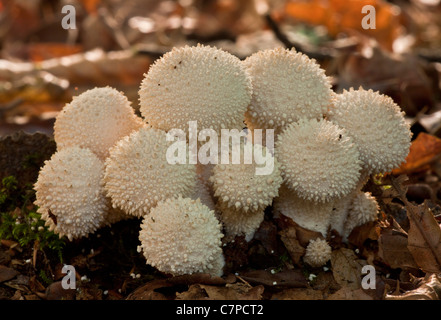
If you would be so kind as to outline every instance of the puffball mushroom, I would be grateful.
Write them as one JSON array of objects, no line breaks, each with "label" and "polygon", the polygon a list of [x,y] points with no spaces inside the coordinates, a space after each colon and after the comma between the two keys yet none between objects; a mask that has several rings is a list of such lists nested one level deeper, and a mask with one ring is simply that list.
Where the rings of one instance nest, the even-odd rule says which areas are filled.
[{"label": "puffball mushroom", "polygon": [[327,202],[344,196],[353,191],[357,184],[360,176],[361,164],[357,147],[346,131],[329,121],[322,119],[303,119],[289,125],[278,137],[275,148],[276,158],[280,161],[282,175],[287,186],[298,194],[303,199],[318,202]]},{"label": "puffball mushroom", "polygon": [[320,118],[326,113],[332,93],[330,79],[325,75],[325,71],[312,59],[294,49],[275,48],[256,52],[243,61],[252,79],[253,93],[251,102],[245,115],[245,122],[249,127],[261,129],[275,129],[276,135],[286,126],[303,118],[313,119]]},{"label": "puffball mushroom", "polygon": [[141,118],[135,115],[134,111],[125,95],[113,88],[109,87],[97,87],[92,89],[88,90],[73,98],[71,102],[65,105],[61,112],[57,115],[54,126],[54,137],[58,150],[71,146],[77,145],[81,147],[88,148],[96,154],[103,162],[109,153],[109,148],[115,145],[118,140],[145,125]]},{"label": "puffball mushroom", "polygon": [[[238,210],[249,211],[256,211],[264,209],[272,203],[273,198],[278,195],[278,190],[282,182],[282,178],[278,161],[270,153],[267,148],[257,144],[245,143],[240,143],[237,147],[236,152],[240,150],[240,159],[239,163],[233,163],[234,146],[231,147],[230,153],[229,164],[220,163],[214,166],[210,180],[212,184],[214,192],[214,196],[228,207],[234,207]],[[262,168],[271,162],[272,167],[258,175],[258,168]],[[263,160],[266,159],[265,164],[256,161],[256,155]],[[246,154],[250,154],[252,158],[245,162]]]},{"label": "puffball mushroom", "polygon": [[350,205],[348,209],[348,214],[344,226],[344,231],[343,236],[345,240],[350,234],[355,227],[360,226],[368,222],[375,221],[377,218],[379,211],[379,206],[375,198],[370,192],[366,192],[358,191],[352,198]]},{"label": "puffball mushroom", "polygon": [[104,165],[93,152],[88,149],[75,146],[64,148],[56,152],[50,159],[46,161],[39,173],[38,179],[34,187],[36,191],[36,199],[35,204],[39,206],[38,210],[49,229],[61,237],[66,236],[71,241],[94,232],[103,225],[108,211],[108,200],[105,196],[102,181],[104,170]]},{"label": "puffball mushroom", "polygon": [[255,233],[264,219],[264,215],[265,213],[264,209],[258,209],[255,211],[248,211],[246,212],[240,208],[238,210],[235,206],[229,207],[224,203],[218,201],[216,208],[219,213],[219,217],[224,227],[225,231],[226,241],[231,241],[237,236],[244,236],[247,242],[251,241]]},{"label": "puffball mushroom", "polygon": [[326,237],[330,223],[331,216],[333,212],[333,203],[331,202],[317,203],[313,201],[304,199],[300,197],[293,191],[288,188],[285,183],[282,185],[279,191],[279,196],[274,199],[273,207],[274,211],[282,214],[286,216],[302,227],[309,230],[320,232],[325,237]]},{"label": "puffball mushroom", "polygon": [[346,129],[349,134],[357,144],[364,169],[370,174],[387,172],[399,166],[405,159],[409,151],[412,134],[409,127],[404,118],[404,114],[396,103],[389,97],[381,94],[372,90],[364,90],[361,86],[358,90],[350,89],[349,91],[345,90],[340,94],[335,94],[333,98],[332,105],[328,113],[329,120]]},{"label": "puffball mushroom", "polygon": [[139,92],[140,100],[140,112],[152,127],[168,131],[172,129],[178,129],[187,130],[189,121],[198,121],[198,127],[206,129],[213,129],[219,133],[224,128],[241,130],[243,126],[243,116],[251,99],[252,88],[250,78],[240,60],[228,52],[210,46],[199,45],[174,48],[159,59],[151,66],[141,84]]},{"label": "puffball mushroom", "polygon": [[325,265],[331,258],[332,249],[325,239],[316,238],[316,239],[310,240],[303,258],[303,261],[313,267],[320,267]]},{"label": "puffball mushroom", "polygon": [[148,127],[144,127],[120,140],[110,151],[109,157],[106,159],[104,179],[106,192],[111,199],[113,206],[122,209],[128,214],[139,217],[149,212],[159,201],[180,195],[184,197],[192,195],[195,189],[196,173],[196,165],[188,164],[170,164],[167,160],[167,149],[173,142],[167,141],[165,131]]},{"label": "puffball mushroom", "polygon": [[142,251],[148,263],[162,272],[174,275],[192,274],[200,272],[209,274],[213,276],[219,276],[223,274],[224,259],[221,244],[222,235],[221,225],[215,216],[213,211],[199,201],[186,198],[178,197],[159,202],[143,219],[139,235]]}]

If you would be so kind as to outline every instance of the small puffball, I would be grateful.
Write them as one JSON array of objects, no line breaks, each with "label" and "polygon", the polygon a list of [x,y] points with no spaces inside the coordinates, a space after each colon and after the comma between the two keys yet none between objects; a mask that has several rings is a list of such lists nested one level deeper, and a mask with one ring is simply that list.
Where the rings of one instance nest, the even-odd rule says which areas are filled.
[{"label": "small puffball", "polygon": [[303,261],[313,267],[320,267],[325,265],[331,258],[332,249],[330,245],[323,239],[317,238],[310,241],[306,249],[306,252],[303,258]]}]

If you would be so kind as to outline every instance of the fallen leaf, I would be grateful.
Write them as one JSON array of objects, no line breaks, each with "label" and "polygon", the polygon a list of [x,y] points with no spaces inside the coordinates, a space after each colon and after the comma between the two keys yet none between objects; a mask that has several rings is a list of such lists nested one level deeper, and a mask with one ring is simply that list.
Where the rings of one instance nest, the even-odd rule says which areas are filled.
[{"label": "fallen leaf", "polygon": [[248,285],[243,283],[235,283],[233,284],[228,284],[225,286],[220,286],[200,285],[201,288],[204,289],[207,294],[209,299],[216,300],[261,300],[264,289],[263,285],[258,285],[254,287]]},{"label": "fallen leaf", "polygon": [[304,247],[300,245],[300,243],[297,238],[295,228],[287,228],[279,232],[281,239],[291,258],[294,263],[298,265],[306,251]]},{"label": "fallen leaf", "polygon": [[176,300],[197,300],[208,299],[208,296],[206,291],[198,284],[192,284],[194,285],[190,285],[189,289],[187,291],[179,292],[176,295]]},{"label": "fallen leaf", "polygon": [[393,170],[392,174],[396,175],[413,173],[425,170],[427,169],[427,166],[436,161],[441,157],[441,139],[432,135],[421,132],[411,144],[409,153],[404,162],[399,168]]},{"label": "fallen leaf", "polygon": [[340,249],[332,251],[331,256],[331,264],[334,277],[337,283],[343,287],[347,287],[353,289],[357,289],[361,287],[361,283],[362,267],[366,264],[364,260],[359,259],[354,252],[355,251],[345,248],[340,248]]},{"label": "fallen leaf", "polygon": [[244,280],[252,284],[269,286],[288,287],[300,287],[302,288],[307,286],[307,281],[301,271],[296,269],[297,270],[284,270],[273,274],[268,270],[258,270],[248,271],[240,274],[240,277]]},{"label": "fallen leaf", "polygon": [[63,43],[33,43],[28,45],[29,59],[34,62],[40,62],[49,59],[63,57],[82,52],[83,49],[81,45],[71,45]]},{"label": "fallen leaf", "polygon": [[406,197],[406,188],[402,188],[402,184],[399,179],[391,178],[392,184],[399,194],[401,199],[406,207],[410,226],[408,233],[408,242],[407,246],[415,261],[420,268],[425,272],[441,272],[441,229],[439,225],[426,202],[421,205],[415,205],[409,202]]},{"label": "fallen leaf", "polygon": [[348,238],[348,242],[353,244],[357,247],[362,248],[366,240],[371,240],[376,241],[379,239],[380,235],[380,228],[377,221],[372,221],[364,224],[360,226],[355,227],[351,232]]},{"label": "fallen leaf", "polygon": [[271,300],[323,300],[323,294],[321,291],[308,288],[302,289],[304,288],[292,288],[288,289],[285,289],[279,292],[275,293],[271,296]]},{"label": "fallen leaf", "polygon": [[[299,0],[286,2],[284,12],[287,17],[291,17],[301,21],[316,25],[324,25],[331,36],[336,36],[341,32],[356,31],[374,38],[386,48],[391,50],[393,42],[402,32],[402,27],[400,19],[400,15],[398,7],[385,1],[379,0],[315,0],[311,1]],[[362,22],[367,13],[362,13],[362,8],[367,5],[374,6],[376,19],[375,24],[375,29],[366,29],[362,27]]]},{"label": "fallen leaf", "polygon": [[326,300],[373,300],[373,298],[367,294],[361,289],[356,289],[349,287],[345,286],[347,287],[343,287],[336,292],[330,295]]},{"label": "fallen leaf", "polygon": [[7,281],[12,279],[20,273],[14,269],[1,265],[0,266],[0,283],[3,282]]},{"label": "fallen leaf", "polygon": [[435,274],[428,274],[421,285],[417,288],[413,290],[404,293],[400,295],[388,294],[385,296],[385,300],[441,300],[441,279],[439,275]]},{"label": "fallen leaf", "polygon": [[399,226],[392,218],[390,218],[392,222],[387,225],[382,225],[381,232],[378,242],[379,247],[378,254],[379,258],[386,264],[392,268],[419,268],[416,263],[407,246],[408,242],[407,233],[402,229]]}]

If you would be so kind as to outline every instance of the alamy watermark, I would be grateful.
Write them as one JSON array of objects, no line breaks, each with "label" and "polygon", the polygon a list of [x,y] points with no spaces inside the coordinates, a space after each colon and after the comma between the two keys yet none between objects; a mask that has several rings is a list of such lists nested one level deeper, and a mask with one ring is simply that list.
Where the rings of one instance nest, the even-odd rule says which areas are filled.
[{"label": "alamy watermark", "polygon": [[166,159],[169,164],[242,164],[256,164],[255,175],[268,175],[272,173],[274,168],[274,158],[273,154],[274,146],[274,129],[265,129],[265,147],[263,147],[263,129],[255,129],[252,133],[233,129],[221,129],[220,146],[219,151],[219,140],[218,133],[213,129],[203,129],[198,132],[197,121],[188,121],[188,141],[187,134],[183,129],[172,129],[167,132],[167,141],[174,141],[168,148],[166,154]]},{"label": "alamy watermark", "polygon": [[76,29],[76,10],[74,6],[72,5],[64,5],[62,8],[61,13],[66,14],[63,18],[61,22],[62,28],[65,29]]}]

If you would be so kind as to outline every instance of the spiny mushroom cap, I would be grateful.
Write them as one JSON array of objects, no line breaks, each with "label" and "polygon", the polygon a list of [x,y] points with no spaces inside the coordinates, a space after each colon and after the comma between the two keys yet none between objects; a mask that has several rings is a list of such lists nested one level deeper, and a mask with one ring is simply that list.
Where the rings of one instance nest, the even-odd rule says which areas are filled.
[{"label": "spiny mushroom cap", "polygon": [[358,191],[353,197],[350,205],[348,209],[348,215],[345,222],[344,227],[344,236],[347,238],[355,227],[360,226],[368,222],[375,221],[377,217],[379,210],[379,206],[374,196],[370,192],[366,192]]},{"label": "spiny mushroom cap", "polygon": [[250,211],[246,212],[240,209],[236,209],[235,207],[229,207],[224,203],[218,202],[216,207],[218,212],[220,212],[220,219],[222,222],[225,230],[225,234],[227,241],[231,241],[237,236],[245,235],[245,240],[250,242],[253,237],[255,233],[264,219],[264,209],[259,209],[256,211]]},{"label": "spiny mushroom cap", "polygon": [[276,156],[281,165],[282,176],[288,187],[295,191],[301,198],[318,202],[327,202],[348,194],[356,187],[360,176],[361,164],[357,147],[348,135],[345,130],[326,120],[302,119],[298,122],[290,124],[278,137],[275,150]]},{"label": "spiny mushroom cap", "polygon": [[244,60],[244,64],[251,76],[253,88],[252,99],[245,116],[245,122],[255,128],[272,128],[278,130],[293,122],[297,121],[301,118],[320,118],[326,113],[332,93],[330,81],[325,72],[314,60],[301,53],[297,52],[293,49],[276,48],[257,52]]},{"label": "spiny mushroom cap", "polygon": [[177,275],[189,274],[201,272],[217,276],[222,275],[223,261],[223,253],[221,247],[221,239],[223,235],[221,231],[221,225],[215,216],[214,212],[197,200],[179,197],[168,199],[159,203],[150,213],[143,218],[139,235],[142,251],[148,263],[162,272]]},{"label": "spiny mushroom cap", "polygon": [[[228,207],[232,207],[246,211],[257,211],[265,208],[272,203],[273,198],[278,195],[278,190],[282,182],[282,178],[278,162],[269,152],[266,147],[249,143],[241,143],[238,149],[241,155],[239,163],[233,163],[234,150],[230,148],[230,160],[228,164],[216,164],[213,169],[213,174],[210,179],[213,185],[214,195]],[[267,164],[256,161],[255,156],[257,154],[266,157]],[[262,174],[257,174],[256,169],[265,167],[268,164],[267,170]],[[245,154],[250,154],[252,158],[245,161]],[[273,164],[272,171],[270,168],[270,160]]]},{"label": "spiny mushroom cap", "polygon": [[122,93],[111,87],[101,87],[88,90],[78,96],[74,97],[72,101],[66,105],[58,115],[54,125],[54,138],[57,144],[58,150],[75,145],[82,147],[88,148],[96,154],[103,162],[108,155],[108,150],[121,138],[142,127],[144,123],[141,118],[136,116],[126,96]]},{"label": "spiny mushroom cap", "polygon": [[105,163],[105,173],[104,178],[106,194],[111,198],[113,206],[122,209],[127,213],[139,217],[149,212],[159,201],[180,195],[185,197],[193,194],[196,178],[196,170],[195,165],[187,164],[169,164],[167,160],[167,149],[173,142],[167,141],[165,131],[144,127],[139,130],[123,138],[110,150],[110,154]]},{"label": "spiny mushroom cap", "polygon": [[35,184],[36,196],[35,204],[39,207],[38,211],[48,227],[61,237],[65,235],[71,240],[82,237],[94,232],[103,224],[108,208],[108,200],[105,196],[102,181],[104,166],[97,156],[88,149],[73,146],[57,151],[44,165],[40,171],[38,179]]},{"label": "spiny mushroom cap", "polygon": [[274,199],[273,208],[276,211],[290,218],[303,228],[314,231],[319,232],[326,237],[330,224],[330,220],[333,209],[332,202],[318,203],[300,198],[296,193],[291,190],[283,183],[279,191],[279,196]]},{"label": "spiny mushroom cap", "polygon": [[387,172],[399,166],[405,159],[409,151],[411,140],[411,132],[409,127],[404,118],[404,114],[398,105],[389,97],[373,91],[364,89],[361,87],[357,90],[351,89],[340,94],[335,94],[333,100],[329,113],[329,120],[346,129],[349,135],[353,138],[359,149],[361,159],[363,163],[363,167],[368,170],[368,174]]},{"label": "spiny mushroom cap", "polygon": [[326,264],[331,258],[332,249],[325,239],[316,238],[310,241],[306,249],[306,252],[303,258],[304,262],[308,264],[313,267],[320,267]]},{"label": "spiny mushroom cap", "polygon": [[198,128],[213,129],[220,134],[221,128],[236,129],[243,129],[243,117],[251,98],[252,87],[250,78],[240,60],[228,52],[210,46],[198,45],[193,47],[186,46],[179,48],[174,48],[159,59],[152,65],[142,82],[139,92],[140,98],[140,112],[149,124],[153,127],[168,131],[175,128],[187,131],[190,121],[197,121]]}]

